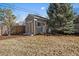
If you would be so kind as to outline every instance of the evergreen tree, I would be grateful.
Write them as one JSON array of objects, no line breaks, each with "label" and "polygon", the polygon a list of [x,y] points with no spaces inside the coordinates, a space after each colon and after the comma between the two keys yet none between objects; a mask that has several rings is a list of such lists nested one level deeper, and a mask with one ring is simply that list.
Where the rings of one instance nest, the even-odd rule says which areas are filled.
[{"label": "evergreen tree", "polygon": [[50,3],[48,8],[47,13],[49,17],[48,23],[48,27],[49,27],[54,31],[60,32],[69,33],[69,34],[74,32],[74,27],[73,23],[74,15],[71,4],[57,3]]}]

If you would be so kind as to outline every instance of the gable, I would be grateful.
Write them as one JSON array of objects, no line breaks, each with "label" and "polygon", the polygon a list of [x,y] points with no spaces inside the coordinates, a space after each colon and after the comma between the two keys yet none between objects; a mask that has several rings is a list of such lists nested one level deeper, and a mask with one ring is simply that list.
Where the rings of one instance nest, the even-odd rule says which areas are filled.
[{"label": "gable", "polygon": [[37,19],[37,21],[41,21],[46,22],[47,20],[48,19],[37,15],[29,14],[25,20],[27,22],[32,20]]}]

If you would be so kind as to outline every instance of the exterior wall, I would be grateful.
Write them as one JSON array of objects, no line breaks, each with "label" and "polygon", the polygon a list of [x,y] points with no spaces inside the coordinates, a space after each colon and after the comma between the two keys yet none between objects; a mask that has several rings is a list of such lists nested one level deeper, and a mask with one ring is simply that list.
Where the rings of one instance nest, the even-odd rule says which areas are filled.
[{"label": "exterior wall", "polygon": [[[46,32],[46,22],[38,21],[36,23],[36,34],[45,34]],[[40,23],[40,25],[38,27],[38,23]]]},{"label": "exterior wall", "polygon": [[[34,34],[34,35],[38,34],[42,34],[46,33],[46,22],[38,21],[37,19],[37,21],[33,20],[35,21],[30,21],[26,22],[26,26],[25,24],[26,29],[24,30],[26,30],[26,34]],[[38,26],[38,22],[42,25]]]},{"label": "exterior wall", "polygon": [[27,28],[25,30],[26,34],[34,34],[34,22],[32,21],[28,21],[25,26]]},{"label": "exterior wall", "polygon": [[75,23],[75,27],[74,25],[75,29],[75,33],[79,33],[79,23]]},{"label": "exterior wall", "polygon": [[[47,27],[45,18],[39,16],[33,15],[28,15],[26,19],[25,20],[26,25],[25,26],[25,33],[31,35],[31,34],[35,35],[38,34],[42,34],[46,33],[46,29]],[[38,24],[39,23],[42,25],[38,26]]]},{"label": "exterior wall", "polygon": [[0,26],[0,35],[6,35],[8,32],[7,26],[1,23]]},{"label": "exterior wall", "polygon": [[74,21],[74,26],[75,24],[74,29],[75,29],[75,33],[79,33],[79,16],[76,16],[76,19]]}]

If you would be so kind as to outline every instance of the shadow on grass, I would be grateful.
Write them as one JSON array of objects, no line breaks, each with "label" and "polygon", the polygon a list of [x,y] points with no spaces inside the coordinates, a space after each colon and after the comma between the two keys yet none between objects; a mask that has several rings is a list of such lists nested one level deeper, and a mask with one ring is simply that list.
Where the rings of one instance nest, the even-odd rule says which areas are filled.
[{"label": "shadow on grass", "polygon": [[[79,34],[41,34],[43,35],[39,34],[37,35],[33,35],[37,37],[38,36],[79,36]],[[0,40],[4,40],[8,39],[21,37],[25,37],[25,35],[13,35],[9,36],[0,36]],[[27,34],[26,36],[28,36]],[[30,36],[29,35],[29,37],[30,37]]]},{"label": "shadow on grass", "polygon": [[24,35],[13,35],[9,36],[0,36],[0,40],[4,40],[13,38],[17,38],[22,36]]}]

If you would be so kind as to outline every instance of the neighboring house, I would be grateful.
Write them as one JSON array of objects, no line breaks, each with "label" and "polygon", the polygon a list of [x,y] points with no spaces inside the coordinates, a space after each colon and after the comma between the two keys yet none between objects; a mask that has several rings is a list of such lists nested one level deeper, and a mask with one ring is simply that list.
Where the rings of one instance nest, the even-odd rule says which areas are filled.
[{"label": "neighboring house", "polygon": [[7,26],[6,26],[2,24],[0,27],[0,35],[7,35],[8,33],[8,31]]},{"label": "neighboring house", "polygon": [[45,34],[47,29],[47,23],[46,25],[47,21],[47,18],[42,17],[37,15],[29,14],[25,20],[25,33],[28,35],[34,34],[32,35],[41,34]]},{"label": "neighboring house", "polygon": [[0,35],[2,35],[7,31],[7,27],[4,25],[2,21],[0,21]]},{"label": "neighboring house", "polygon": [[79,15],[74,17],[76,17],[76,19],[74,21],[75,27],[74,25],[75,33],[79,33]]}]

